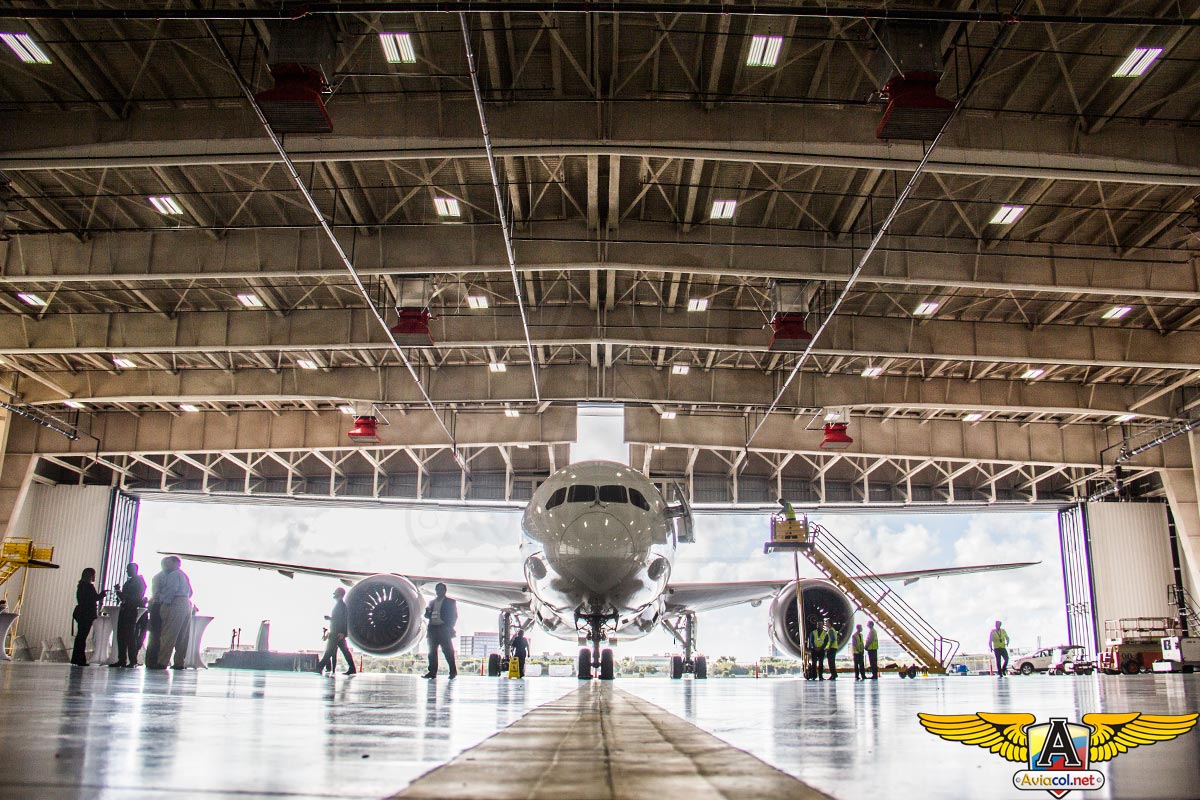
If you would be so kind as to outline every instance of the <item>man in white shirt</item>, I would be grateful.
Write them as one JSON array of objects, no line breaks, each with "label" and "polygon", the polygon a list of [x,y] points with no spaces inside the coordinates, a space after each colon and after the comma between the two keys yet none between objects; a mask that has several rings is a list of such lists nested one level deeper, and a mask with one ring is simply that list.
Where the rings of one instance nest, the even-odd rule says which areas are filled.
[{"label": "man in white shirt", "polygon": [[187,575],[182,571],[180,558],[168,555],[162,562],[163,572],[152,581],[155,592],[154,601],[156,609],[161,619],[157,650],[154,664],[148,662],[146,666],[158,669],[165,669],[169,660],[173,669],[183,669],[190,637],[191,619],[193,610],[190,600],[193,592]]}]

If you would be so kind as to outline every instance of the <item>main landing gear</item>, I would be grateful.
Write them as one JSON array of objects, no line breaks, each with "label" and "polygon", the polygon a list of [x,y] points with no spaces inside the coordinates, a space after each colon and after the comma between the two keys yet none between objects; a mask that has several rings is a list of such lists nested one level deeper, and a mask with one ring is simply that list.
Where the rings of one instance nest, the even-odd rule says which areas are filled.
[{"label": "main landing gear", "polygon": [[696,634],[696,613],[688,611],[678,615],[673,621],[664,619],[661,624],[682,646],[684,650],[683,656],[674,656],[671,661],[671,671],[670,678],[675,679],[681,679],[685,673],[693,674],[695,679],[707,679],[707,662],[705,656],[693,656]]},{"label": "main landing gear", "polygon": [[587,614],[577,611],[575,617],[576,628],[581,634],[581,638],[590,643],[590,647],[581,648],[578,655],[577,676],[580,680],[590,680],[597,671],[599,680],[610,681],[615,677],[614,655],[611,648],[601,649],[600,644],[608,638],[606,628],[610,625],[615,629],[619,616],[615,614]]}]

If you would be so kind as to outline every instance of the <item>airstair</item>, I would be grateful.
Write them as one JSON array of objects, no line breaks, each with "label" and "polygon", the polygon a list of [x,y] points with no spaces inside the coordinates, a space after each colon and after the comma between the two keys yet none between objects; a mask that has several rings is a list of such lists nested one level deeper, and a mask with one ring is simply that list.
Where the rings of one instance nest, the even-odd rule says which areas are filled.
[{"label": "airstair", "polygon": [[844,593],[915,660],[929,673],[945,673],[959,649],[960,642],[942,636],[935,628],[898,595],[888,583],[875,575],[852,551],[825,528],[806,519],[773,525],[772,539],[766,549],[793,549],[804,555],[826,578]]},{"label": "airstair", "polygon": [[1179,622],[1186,623],[1186,629],[1189,636],[1200,636],[1200,611],[1195,600],[1183,585],[1169,584],[1167,588],[1168,600],[1168,606],[1173,609]]}]

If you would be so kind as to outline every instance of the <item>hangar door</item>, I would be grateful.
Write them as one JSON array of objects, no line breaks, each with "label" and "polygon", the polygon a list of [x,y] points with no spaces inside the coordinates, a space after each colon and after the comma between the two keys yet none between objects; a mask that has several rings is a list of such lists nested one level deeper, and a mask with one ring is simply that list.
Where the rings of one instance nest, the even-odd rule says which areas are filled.
[{"label": "hangar door", "polygon": [[105,588],[118,588],[124,583],[126,566],[132,561],[139,508],[139,498],[118,490],[114,490],[109,511],[108,530],[102,559],[101,578],[96,585]]}]

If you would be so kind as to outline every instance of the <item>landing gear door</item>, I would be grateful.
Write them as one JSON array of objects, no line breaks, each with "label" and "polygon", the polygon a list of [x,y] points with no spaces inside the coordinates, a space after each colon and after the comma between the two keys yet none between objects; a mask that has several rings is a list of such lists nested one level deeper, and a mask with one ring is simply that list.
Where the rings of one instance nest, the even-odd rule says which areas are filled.
[{"label": "landing gear door", "polygon": [[677,482],[672,482],[670,485],[675,503],[667,506],[666,513],[667,517],[674,520],[676,539],[678,543],[689,544],[695,543],[693,517],[686,493],[681,485]]}]

